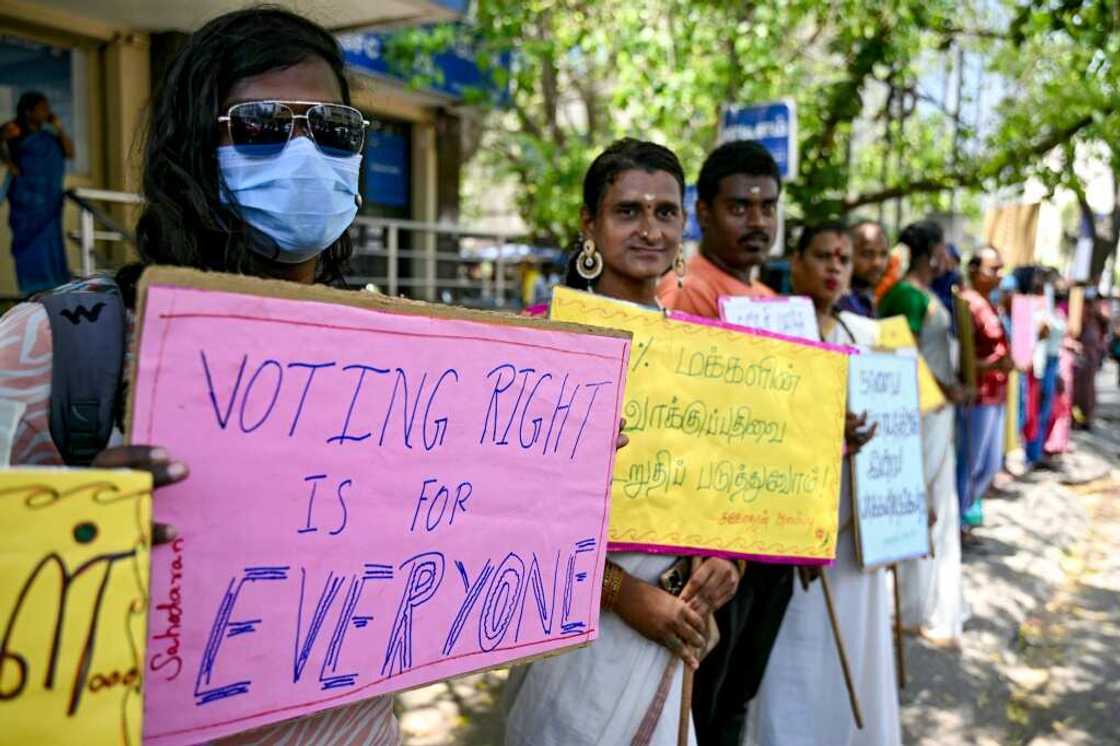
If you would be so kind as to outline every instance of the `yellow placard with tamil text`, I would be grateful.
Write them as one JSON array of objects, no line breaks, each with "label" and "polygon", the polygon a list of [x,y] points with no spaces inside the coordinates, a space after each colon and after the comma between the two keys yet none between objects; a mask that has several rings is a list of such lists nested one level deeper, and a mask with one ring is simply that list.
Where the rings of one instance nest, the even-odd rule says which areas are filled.
[{"label": "yellow placard with tamil text", "polygon": [[650,309],[564,288],[555,289],[551,307],[551,318],[631,331],[633,339],[623,411],[631,444],[618,453],[614,470],[609,538],[613,548],[727,555],[774,560],[827,561],[835,557],[848,363],[844,350],[817,343],[788,341],[710,321]]},{"label": "yellow placard with tamil text", "polygon": [[891,350],[906,349],[913,349],[917,355],[918,365],[919,400],[920,410],[923,414],[936,410],[947,404],[946,400],[928,365],[917,349],[917,343],[904,316],[895,316],[878,321],[879,335],[875,346]]},{"label": "yellow placard with tamil text", "polygon": [[141,687],[146,634],[152,482],[150,474],[123,470],[67,469],[11,469],[0,471],[0,523],[4,528],[3,548],[0,552],[0,706],[0,741],[13,744],[140,744],[142,711]]}]

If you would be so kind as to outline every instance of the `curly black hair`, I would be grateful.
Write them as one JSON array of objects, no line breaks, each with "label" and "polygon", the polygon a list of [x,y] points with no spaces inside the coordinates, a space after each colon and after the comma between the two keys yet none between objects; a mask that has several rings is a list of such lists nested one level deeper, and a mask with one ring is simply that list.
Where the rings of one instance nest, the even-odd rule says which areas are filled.
[{"label": "curly black hair", "polygon": [[[685,178],[682,165],[673,151],[657,143],[630,138],[624,138],[614,142],[595,158],[585,175],[583,183],[583,208],[593,215],[597,214],[608,188],[623,171],[642,170],[647,172],[664,171],[672,175],[679,185],[682,201],[685,189]],[[588,290],[593,284],[579,275],[576,268],[582,241],[578,237],[571,243],[565,283],[566,286],[582,290]]]},{"label": "curly black hair", "polygon": [[[329,32],[305,18],[274,6],[258,6],[217,17],[192,34],[169,66],[151,101],[144,154],[143,191],[147,202],[137,226],[137,242],[142,261],[243,274],[270,275],[270,269],[249,246],[271,239],[249,228],[234,210],[220,202],[222,185],[216,155],[220,137],[218,119],[222,105],[232,87],[241,80],[317,57],[325,61],[337,77],[344,103],[350,104],[350,93],[339,43]],[[316,281],[340,284],[352,252],[351,238],[346,232],[320,256]]]}]

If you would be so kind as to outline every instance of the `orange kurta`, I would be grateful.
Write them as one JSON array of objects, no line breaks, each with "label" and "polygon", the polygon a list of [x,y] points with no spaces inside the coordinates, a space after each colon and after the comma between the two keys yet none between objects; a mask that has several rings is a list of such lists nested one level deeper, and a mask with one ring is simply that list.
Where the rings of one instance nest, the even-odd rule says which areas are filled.
[{"label": "orange kurta", "polygon": [[683,287],[678,288],[677,277],[672,272],[663,277],[658,288],[658,298],[664,307],[706,318],[719,318],[719,297],[726,296],[772,297],[777,294],[762,282],[754,281],[748,284],[722,271],[698,252],[685,262],[687,269]]}]

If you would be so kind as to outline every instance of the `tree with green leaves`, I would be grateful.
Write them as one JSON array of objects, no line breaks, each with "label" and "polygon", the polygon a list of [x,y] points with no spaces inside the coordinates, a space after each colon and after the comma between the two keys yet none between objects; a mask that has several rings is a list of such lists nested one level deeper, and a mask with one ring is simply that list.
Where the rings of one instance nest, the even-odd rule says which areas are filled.
[{"label": "tree with green leaves", "polygon": [[[641,136],[670,145],[693,174],[716,141],[719,106],[792,97],[798,104],[801,160],[798,176],[788,186],[791,216],[806,220],[877,208],[893,200],[906,200],[917,210],[949,210],[958,195],[975,210],[975,194],[1038,177],[1051,186],[1078,187],[1071,168],[1053,168],[1053,154],[1089,142],[1120,143],[1118,13],[1114,0],[1032,0],[1028,3],[936,0],[763,0],[749,3],[685,0],[651,0],[640,5],[620,0],[479,0],[471,25],[415,31],[400,38],[393,52],[406,65],[467,35],[485,64],[511,53],[510,71],[496,71],[508,88],[508,100],[500,105],[479,101],[487,110],[477,156],[496,177],[516,179],[518,211],[539,239],[560,243],[572,235],[578,214],[582,173],[597,151],[621,135]],[[1000,97],[989,103],[993,121],[979,123],[969,116],[972,102],[952,93],[950,84],[968,58],[987,76],[980,95]],[[943,95],[925,90],[930,79],[945,81]]]}]

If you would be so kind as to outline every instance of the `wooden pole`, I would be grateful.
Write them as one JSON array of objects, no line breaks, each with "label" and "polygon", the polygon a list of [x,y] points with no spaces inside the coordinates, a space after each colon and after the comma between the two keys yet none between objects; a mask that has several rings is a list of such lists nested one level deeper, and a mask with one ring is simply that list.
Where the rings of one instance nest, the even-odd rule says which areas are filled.
[{"label": "wooden pole", "polygon": [[898,684],[900,690],[905,689],[906,679],[906,673],[903,636],[901,612],[901,596],[900,592],[898,566],[896,562],[891,568],[894,590],[895,621],[894,628],[894,635]]},{"label": "wooden pole", "polygon": [[852,713],[858,729],[863,730],[863,720],[860,706],[851,673],[845,646],[841,634],[826,571],[822,568],[820,575],[820,583],[825,597],[827,609],[831,624],[834,638],[848,692]]},{"label": "wooden pole", "polygon": [[681,701],[680,706],[678,736],[678,746],[689,746],[690,714],[693,691],[694,677],[695,671],[685,663],[683,675]]}]

